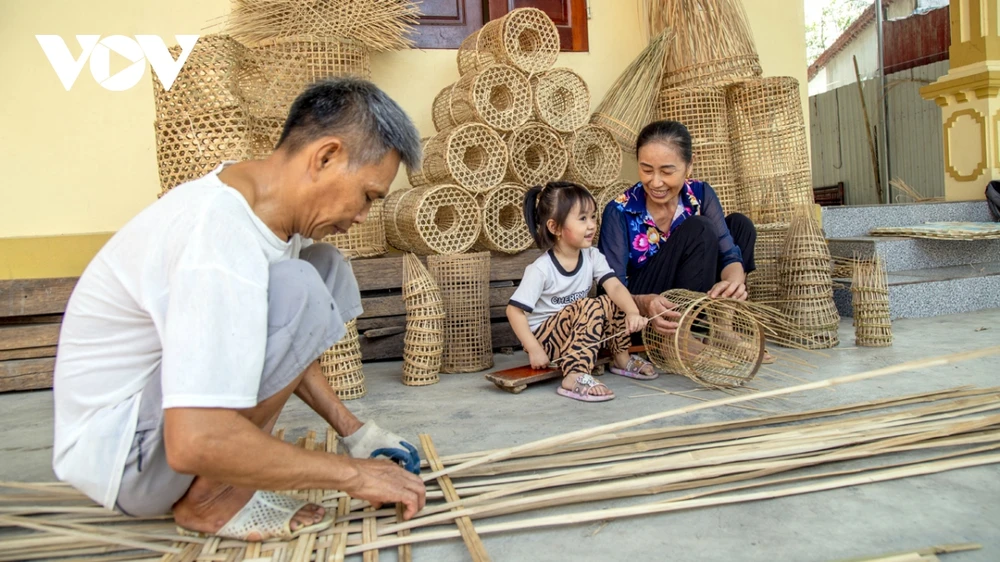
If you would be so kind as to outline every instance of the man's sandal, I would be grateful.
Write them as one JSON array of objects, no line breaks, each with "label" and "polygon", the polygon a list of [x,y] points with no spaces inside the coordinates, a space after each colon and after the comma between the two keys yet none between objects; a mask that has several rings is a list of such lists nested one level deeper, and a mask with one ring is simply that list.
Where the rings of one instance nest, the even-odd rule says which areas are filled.
[{"label": "man's sandal", "polygon": [[[631,355],[624,369],[617,368],[612,365],[610,369],[612,373],[630,378],[641,380],[651,380],[656,379],[659,375],[651,363],[636,355]],[[652,375],[642,372],[642,369],[648,365],[653,371]]]},{"label": "man's sandal", "polygon": [[561,387],[556,390],[558,394],[577,400],[587,402],[598,402],[609,401],[615,397],[614,393],[603,395],[594,395],[590,394],[591,389],[598,387],[609,388],[604,384],[599,382],[588,373],[579,375],[572,391]]},{"label": "man's sandal", "polygon": [[292,531],[290,525],[296,513],[311,502],[300,501],[285,495],[267,491],[257,491],[245,505],[216,533],[204,533],[190,530],[177,526],[178,535],[205,538],[217,537],[247,541],[248,536],[255,532],[259,534],[261,540],[290,540],[304,534],[318,532],[328,528],[334,523],[329,514],[324,515],[324,519],[318,523]]}]

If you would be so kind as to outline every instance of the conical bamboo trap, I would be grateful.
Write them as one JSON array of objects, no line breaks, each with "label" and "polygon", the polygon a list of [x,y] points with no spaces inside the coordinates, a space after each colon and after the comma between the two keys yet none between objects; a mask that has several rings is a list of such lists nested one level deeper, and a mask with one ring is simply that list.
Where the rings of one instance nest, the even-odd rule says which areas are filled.
[{"label": "conical bamboo trap", "polygon": [[559,180],[566,172],[569,156],[561,138],[555,130],[545,124],[537,122],[529,122],[508,134],[506,140],[509,157],[508,172],[506,178],[507,182],[518,183],[529,186],[540,185]]},{"label": "conical bamboo trap", "polygon": [[356,320],[352,320],[346,324],[347,333],[340,341],[322,354],[320,360],[321,369],[328,382],[341,400],[357,399],[363,397],[366,393],[362,363],[362,358]]},{"label": "conical bamboo trap", "polygon": [[379,256],[388,251],[384,226],[384,200],[378,200],[373,203],[365,221],[354,225],[345,233],[328,236],[323,239],[324,242],[334,245],[348,258],[361,258]]},{"label": "conical bamboo trap", "polygon": [[782,299],[781,279],[779,267],[779,257],[784,249],[789,227],[788,223],[756,224],[757,237],[754,252],[754,260],[756,269],[747,276],[746,283],[750,301],[766,304],[775,304]]},{"label": "conical bamboo trap", "polygon": [[565,144],[569,154],[569,159],[566,176],[566,180],[585,185],[593,189],[607,186],[617,180],[621,172],[623,156],[621,148],[610,131],[598,125],[586,125],[565,137]]},{"label": "conical bamboo trap", "polygon": [[427,261],[428,269],[440,288],[445,310],[444,331],[445,335],[441,371],[447,373],[463,373],[480,371],[493,366],[493,360],[489,293],[490,275],[490,252],[480,252],[468,254],[428,256]]},{"label": "conical bamboo trap", "polygon": [[471,248],[478,238],[482,226],[478,203],[469,193],[454,185],[436,185],[408,190],[392,201],[395,214],[392,236],[394,247],[421,255],[442,254],[459,254]]},{"label": "conical bamboo trap", "polygon": [[780,309],[802,332],[799,339],[801,344],[811,349],[829,348],[838,345],[839,314],[833,299],[833,290],[831,272],[831,258],[827,244],[820,228],[810,213],[810,207],[797,209],[791,222],[783,250],[778,259],[781,291]]},{"label": "conical bamboo trap", "polygon": [[458,66],[461,74],[479,71],[493,64],[499,63],[512,66],[529,75],[543,72],[551,68],[557,59],[560,49],[560,40],[556,26],[543,11],[533,8],[522,8],[513,10],[501,18],[488,22],[479,30],[468,36],[462,43],[458,52]]},{"label": "conical bamboo trap", "polygon": [[402,292],[406,310],[406,332],[404,338],[402,381],[407,386],[427,386],[438,382],[444,343],[444,306],[440,290],[427,270],[416,255],[407,253],[404,257],[403,282]]},{"label": "conical bamboo trap", "polygon": [[891,324],[887,272],[884,263],[876,253],[872,258],[859,260],[855,263],[851,287],[856,345],[866,347],[882,347],[891,346],[893,337]]},{"label": "conical bamboo trap", "polygon": [[534,241],[524,220],[523,207],[526,190],[521,184],[502,184],[485,194],[480,202],[483,226],[474,249],[480,251],[495,251],[507,254],[517,254],[531,247]]},{"label": "conical bamboo trap", "polygon": [[591,97],[588,86],[579,75],[566,68],[556,68],[532,77],[531,82],[533,97],[535,118],[559,132],[570,133],[586,124],[589,118]]},{"label": "conical bamboo trap", "polygon": [[445,87],[435,98],[432,109],[432,117],[437,131],[443,131],[464,123],[481,122],[498,131],[510,131],[524,124],[532,115],[532,91],[529,81],[517,70],[512,67],[503,65],[492,65],[478,72],[465,74],[455,84]]},{"label": "conical bamboo trap", "polygon": [[503,179],[506,173],[509,161],[508,149],[502,138],[488,126],[478,123],[467,123],[439,133],[427,141],[420,172],[429,184],[453,183],[473,193],[484,192],[498,185]]}]

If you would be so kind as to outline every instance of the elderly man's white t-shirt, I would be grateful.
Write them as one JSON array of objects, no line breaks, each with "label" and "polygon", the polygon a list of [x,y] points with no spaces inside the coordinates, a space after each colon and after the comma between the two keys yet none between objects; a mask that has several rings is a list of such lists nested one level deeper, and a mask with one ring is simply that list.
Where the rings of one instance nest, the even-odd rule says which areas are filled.
[{"label": "elderly man's white t-shirt", "polygon": [[62,324],[54,377],[55,427],[53,468],[57,475],[108,508],[113,508],[137,422],[140,393],[152,375],[162,373],[163,408],[196,407],[246,408],[255,406],[265,355],[267,331],[267,295],[270,264],[297,257],[309,241],[296,235],[283,242],[258,218],[240,193],[222,183],[217,176],[224,164],[207,176],[177,187],[131,220],[100,250],[81,277],[69,301]]}]

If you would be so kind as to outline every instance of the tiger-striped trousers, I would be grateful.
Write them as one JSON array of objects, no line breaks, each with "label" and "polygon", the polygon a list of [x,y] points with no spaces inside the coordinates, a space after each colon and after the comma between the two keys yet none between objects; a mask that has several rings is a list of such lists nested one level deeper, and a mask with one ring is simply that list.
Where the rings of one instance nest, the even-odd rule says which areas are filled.
[{"label": "tiger-striped trousers", "polygon": [[[595,366],[600,347],[607,347],[612,354],[627,350],[630,342],[626,329],[624,312],[616,306],[607,294],[596,298],[584,298],[565,307],[559,312],[549,317],[535,330],[534,334],[550,360],[566,357],[558,364],[564,375],[571,374],[591,373]],[[615,336],[599,346],[599,341],[613,334]]]}]

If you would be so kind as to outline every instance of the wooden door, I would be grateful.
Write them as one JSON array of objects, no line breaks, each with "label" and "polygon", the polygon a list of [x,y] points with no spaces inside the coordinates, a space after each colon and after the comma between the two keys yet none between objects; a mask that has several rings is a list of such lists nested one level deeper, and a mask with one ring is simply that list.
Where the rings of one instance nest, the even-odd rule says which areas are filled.
[{"label": "wooden door", "polygon": [[418,5],[421,12],[418,25],[414,29],[413,37],[416,48],[442,48],[457,49],[464,38],[482,27],[485,21],[482,0],[422,0]]}]

